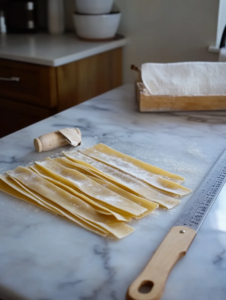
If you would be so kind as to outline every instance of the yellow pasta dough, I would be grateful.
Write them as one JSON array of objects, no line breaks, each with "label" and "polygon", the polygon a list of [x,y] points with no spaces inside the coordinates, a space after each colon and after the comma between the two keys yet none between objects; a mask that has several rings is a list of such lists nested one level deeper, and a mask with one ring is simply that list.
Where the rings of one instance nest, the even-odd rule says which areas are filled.
[{"label": "yellow pasta dough", "polygon": [[184,178],[176,174],[167,171],[158,167],[149,164],[122,153],[111,148],[101,143],[92,147],[92,149],[94,149],[103,153],[111,157],[120,159],[125,162],[129,163],[139,168],[140,169],[150,173],[154,175],[158,175],[164,178],[168,179],[177,183],[182,183],[184,180]]},{"label": "yellow pasta dough", "polygon": [[91,171],[93,174],[95,176],[110,182],[127,191],[136,195],[157,203],[165,208],[170,209],[174,207],[180,203],[181,200],[175,199],[160,192],[154,188],[147,184],[132,176],[96,160],[92,158],[82,154],[83,153],[72,151],[74,152],[62,152],[66,157],[72,161],[77,163]]},{"label": "yellow pasta dough", "polygon": [[138,219],[142,218],[148,215],[153,212],[153,211],[159,207],[159,205],[155,203],[148,201],[142,198],[136,196],[108,182],[106,182],[103,180],[90,176],[90,178],[91,178],[98,183],[114,192],[140,205],[141,205],[147,209],[147,211],[140,215],[134,218]]},{"label": "yellow pasta dough", "polygon": [[42,166],[38,165],[33,165],[35,166],[29,167],[38,174],[45,179],[46,179],[60,188],[73,195],[74,195],[84,201],[91,205],[97,212],[107,215],[113,215],[117,220],[121,221],[125,221],[127,222],[131,220],[133,218],[130,216],[124,216],[117,213],[103,206],[103,202],[102,205],[101,205],[85,195],[84,193],[82,194],[73,183],[69,180],[47,169]]},{"label": "yellow pasta dough", "polygon": [[64,156],[52,159],[48,158],[42,161],[38,161],[28,167],[19,167],[0,176],[0,190],[13,196],[59,216],[66,218],[87,230],[105,237],[111,235],[119,239],[124,238],[135,230],[124,222],[131,222],[132,218],[139,219],[147,216],[154,212],[160,205],[168,209],[173,208],[181,202],[175,198],[189,194],[191,190],[181,185],[185,178],[166,171],[119,152],[103,144],[99,144],[92,147],[79,151],[62,152]]},{"label": "yellow pasta dough", "polygon": [[[100,161],[106,164],[110,165],[143,181],[160,190],[166,191],[166,192],[182,196],[186,195],[191,192],[191,190],[177,183],[150,172],[143,168],[149,165],[133,158],[116,151],[102,144],[99,144],[95,146],[81,151],[82,153]],[[172,174],[163,170],[156,168],[163,176],[165,173]],[[152,165],[151,168],[156,169]]]},{"label": "yellow pasta dough", "polygon": [[47,198],[52,202],[63,208],[67,211],[71,213],[78,218],[82,217],[82,219],[92,223],[100,228],[105,230],[113,235],[118,238],[122,238],[133,232],[133,228],[121,222],[116,221],[114,217],[101,215],[95,211],[92,207],[83,201],[76,197],[59,188],[30,170],[22,167],[19,167],[14,170],[7,173],[14,178],[18,180],[24,185],[35,191],[37,193]]},{"label": "yellow pasta dough", "polygon": [[56,211],[48,209],[50,208],[48,207],[47,207],[37,199],[36,199],[24,189],[17,184],[10,176],[4,175],[0,175],[0,190],[8,194],[17,198],[25,201],[31,204],[35,205],[40,208],[42,208],[53,213],[56,213]]},{"label": "yellow pasta dough", "polygon": [[90,223],[87,227],[87,222],[77,219],[71,214],[50,204],[42,196],[35,194],[31,192],[19,182],[9,176],[5,175],[1,175],[0,180],[0,190],[1,190],[10,195],[27,202],[38,207],[50,212],[67,218],[73,222],[74,222],[84,228],[98,234],[102,236],[107,236],[108,232],[97,227]]},{"label": "yellow pasta dough", "polygon": [[92,173],[86,169],[81,167],[81,166],[74,164],[62,158],[55,158],[53,160],[59,163],[68,168],[76,169],[83,173],[90,178],[103,186],[120,195],[123,197],[128,199],[138,204],[147,209],[148,210],[141,215],[135,218],[141,218],[149,214],[154,210],[160,206],[156,203],[154,203],[143,198],[137,196],[128,192],[123,189],[120,188],[115,185],[108,182],[102,179],[94,177]]},{"label": "yellow pasta dough", "polygon": [[[86,166],[85,168],[85,166],[72,161],[64,157],[59,157],[61,158],[55,158],[52,160],[64,166],[65,167],[69,168],[74,169],[87,176],[90,176],[102,178],[99,173],[101,173],[101,171],[97,171]],[[103,173],[104,177],[108,177],[110,179],[112,178]]]},{"label": "yellow pasta dough", "polygon": [[44,167],[65,178],[69,180],[74,184],[81,190],[86,194],[94,198],[99,202],[103,203],[109,207],[110,209],[115,211],[119,213],[128,213],[135,216],[139,216],[141,214],[146,211],[146,209],[127,199],[122,197],[115,193],[107,189],[95,182],[91,179],[75,170],[70,169],[66,168],[52,160],[49,159],[41,162],[37,162],[37,164]]}]

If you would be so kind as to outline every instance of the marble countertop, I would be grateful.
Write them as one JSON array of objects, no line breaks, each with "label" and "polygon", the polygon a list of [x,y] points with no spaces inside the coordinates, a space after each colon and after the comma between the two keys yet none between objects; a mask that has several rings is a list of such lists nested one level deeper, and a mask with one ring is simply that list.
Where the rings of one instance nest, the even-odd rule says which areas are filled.
[{"label": "marble countertop", "polygon": [[[161,210],[141,220],[132,222],[135,232],[122,240],[115,241],[97,236],[67,221],[4,194],[0,192],[0,297],[4,300],[12,299],[29,300],[123,300],[128,287],[143,269],[160,243],[176,220],[191,195],[181,199],[182,203],[172,211]],[[66,147],[45,153],[35,153],[33,146],[33,139],[44,133],[67,127],[80,127],[83,137],[82,148],[101,142],[130,155],[186,177],[185,186],[195,190],[226,147],[226,112],[139,113],[135,98],[133,85],[125,85],[100,96],[12,134],[0,140],[0,173],[35,160],[39,160],[62,150],[71,149]],[[162,300],[226,300],[226,204],[225,197],[218,197],[187,253],[174,267],[168,279]]]},{"label": "marble countertop", "polygon": [[120,37],[116,38],[115,40],[102,42],[89,42],[78,39],[75,34],[49,35],[51,34],[35,34],[31,35],[27,34],[8,34],[0,36],[0,58],[13,60],[49,66],[58,66],[75,61],[94,55],[120,47],[125,46],[127,42],[126,38]]}]

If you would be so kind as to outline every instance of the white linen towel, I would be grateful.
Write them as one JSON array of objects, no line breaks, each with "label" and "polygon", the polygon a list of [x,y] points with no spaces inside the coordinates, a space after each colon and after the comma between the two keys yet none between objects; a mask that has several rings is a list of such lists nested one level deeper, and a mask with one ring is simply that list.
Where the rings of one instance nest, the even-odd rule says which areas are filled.
[{"label": "white linen towel", "polygon": [[156,63],[146,63],[141,65],[141,75],[144,84],[151,95],[159,95],[182,96],[205,95],[226,95],[226,63],[222,62],[182,62],[180,63],[168,63],[164,64]]}]

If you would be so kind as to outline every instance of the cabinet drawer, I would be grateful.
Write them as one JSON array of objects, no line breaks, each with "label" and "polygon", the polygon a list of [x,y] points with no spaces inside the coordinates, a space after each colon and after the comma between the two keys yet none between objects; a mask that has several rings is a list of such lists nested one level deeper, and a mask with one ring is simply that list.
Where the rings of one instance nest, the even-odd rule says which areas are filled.
[{"label": "cabinet drawer", "polygon": [[51,108],[57,106],[57,98],[56,83],[55,68],[36,65],[11,61],[4,60],[0,60],[0,96],[7,98],[21,100],[19,101],[35,104],[39,106],[47,107]]},{"label": "cabinet drawer", "polygon": [[4,136],[14,132],[30,125],[48,117],[56,113],[56,109],[50,109],[27,104],[5,99],[0,98],[0,138]]}]

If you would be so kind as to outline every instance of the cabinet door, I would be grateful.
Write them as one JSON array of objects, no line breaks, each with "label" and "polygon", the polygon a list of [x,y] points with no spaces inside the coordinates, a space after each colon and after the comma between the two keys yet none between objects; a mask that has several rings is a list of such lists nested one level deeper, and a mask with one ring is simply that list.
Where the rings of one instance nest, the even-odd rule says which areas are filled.
[{"label": "cabinet door", "polygon": [[14,99],[23,102],[49,108],[56,107],[57,103],[57,97],[56,74],[56,68],[52,67],[44,66],[13,61],[0,59],[0,96],[4,98]]},{"label": "cabinet door", "polygon": [[30,125],[50,116],[55,113],[55,110],[43,108],[14,101],[0,98],[0,138],[4,136],[14,132]]},{"label": "cabinet door", "polygon": [[87,58],[57,67],[58,96],[58,111],[64,110],[82,102],[90,99],[103,93],[122,85],[122,48],[118,48],[113,50],[112,50],[88,57]]}]

